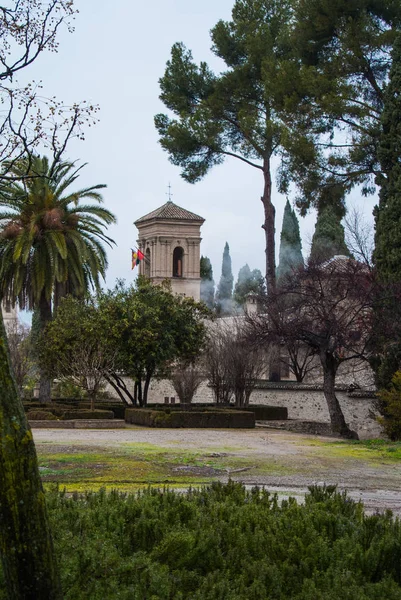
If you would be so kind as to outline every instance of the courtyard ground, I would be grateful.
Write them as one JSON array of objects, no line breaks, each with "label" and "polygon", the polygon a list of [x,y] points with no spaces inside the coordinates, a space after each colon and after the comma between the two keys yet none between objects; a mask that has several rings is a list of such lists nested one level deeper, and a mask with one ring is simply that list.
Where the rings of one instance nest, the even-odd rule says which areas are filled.
[{"label": "courtyard ground", "polygon": [[42,477],[46,486],[57,484],[68,492],[80,492],[105,488],[132,491],[151,485],[162,487],[167,485],[181,490],[218,480],[226,481],[230,478],[251,486],[262,485],[283,497],[290,495],[301,500],[308,486],[314,484],[336,484],[340,490],[347,490],[352,498],[363,501],[368,512],[389,509],[401,516],[401,444],[382,441],[347,442],[332,438],[316,437],[262,428],[252,430],[154,429],[132,427],[118,430],[33,429]]}]

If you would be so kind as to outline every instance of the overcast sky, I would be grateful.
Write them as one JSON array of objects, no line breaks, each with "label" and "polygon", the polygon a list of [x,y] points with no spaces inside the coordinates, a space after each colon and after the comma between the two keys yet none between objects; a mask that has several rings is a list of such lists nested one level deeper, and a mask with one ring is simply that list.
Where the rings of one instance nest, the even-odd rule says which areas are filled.
[{"label": "overcast sky", "polygon": [[[59,36],[60,46],[58,54],[43,54],[26,75],[43,81],[45,96],[55,95],[66,103],[88,100],[100,106],[99,123],[86,131],[85,142],[71,141],[65,158],[89,163],[80,176],[80,187],[101,183],[108,184],[104,193],[105,205],[117,215],[118,223],[108,231],[118,245],[109,252],[109,267],[106,284],[112,287],[117,277],[130,282],[136,275],[131,271],[130,248],[136,243],[137,231],[133,224],[135,220],[166,202],[169,181],[175,203],[204,217],[206,221],[202,228],[201,253],[211,258],[216,284],[220,278],[222,254],[225,242],[229,242],[234,278],[245,263],[264,272],[264,257],[263,212],[260,198],[263,188],[262,173],[233,158],[214,168],[200,183],[191,186],[181,178],[179,168],[170,164],[167,154],[161,149],[153,122],[154,114],[166,111],[159,97],[158,79],[162,76],[173,44],[179,40],[192,50],[195,61],[205,60],[217,71],[223,66],[211,52],[209,31],[219,19],[229,20],[234,0],[153,0],[146,2],[133,2],[129,0],[74,0],[79,12],[75,21],[75,31],[72,35],[65,31]],[[300,221],[305,255],[312,234],[315,217],[313,213]],[[274,190],[273,201],[276,207],[276,238],[278,247],[285,198]],[[371,214],[372,200],[363,200],[367,214]]]}]

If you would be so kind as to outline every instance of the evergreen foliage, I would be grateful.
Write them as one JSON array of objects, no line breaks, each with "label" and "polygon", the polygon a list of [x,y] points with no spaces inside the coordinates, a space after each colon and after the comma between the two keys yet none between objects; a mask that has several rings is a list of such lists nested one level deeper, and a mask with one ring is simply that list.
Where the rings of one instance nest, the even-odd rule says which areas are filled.
[{"label": "evergreen foliage", "polygon": [[232,303],[233,285],[234,279],[232,271],[232,266],[229,247],[228,243],[226,241],[223,253],[222,262],[222,269],[217,294],[217,298],[220,309],[223,313],[231,312],[232,308]]},{"label": "evergreen foliage", "polygon": [[287,200],[284,211],[283,221],[280,239],[279,264],[277,270],[277,279],[284,277],[296,270],[304,264],[302,253],[302,246],[299,227],[299,223],[295,211],[291,206],[288,199]]},{"label": "evergreen foliage", "polygon": [[234,301],[240,306],[244,306],[246,302],[246,298],[248,294],[253,293],[259,296],[265,295],[265,281],[260,270],[258,269],[251,270],[247,263],[239,271],[237,281],[235,285],[233,297]]},{"label": "evergreen foliage", "polygon": [[[91,372],[93,381],[97,376],[100,382],[104,378],[112,385],[122,400],[129,402],[134,400],[141,404],[146,404],[150,381],[155,375],[166,376],[176,360],[191,362],[198,356],[204,343],[205,331],[203,319],[208,312],[202,304],[197,303],[191,298],[183,298],[172,293],[167,286],[157,286],[140,277],[133,286],[127,287],[121,282],[112,290],[99,295],[96,301],[82,302],[69,297],[63,300],[55,317],[45,330],[40,358],[42,367],[54,376],[63,377],[86,378]],[[123,373],[133,378],[136,383],[137,394],[133,399],[118,373]],[[80,361],[75,360],[75,355],[83,355]]]},{"label": "evergreen foliage", "polygon": [[[299,144],[292,133],[291,119],[283,118],[289,107],[298,106],[300,99],[295,92],[303,93],[299,61],[294,60],[295,46],[289,39],[293,14],[292,0],[235,0],[230,21],[219,21],[211,30],[212,52],[225,64],[220,73],[214,73],[205,62],[195,63],[191,52],[181,43],[174,44],[164,75],[160,80],[161,99],[174,118],[166,114],[155,115],[155,123],[163,149],[168,152],[171,162],[181,168],[182,177],[191,184],[201,180],[214,166],[222,163],[227,156],[237,158],[260,173],[263,192],[261,196],[264,209],[264,227],[266,243],[266,280],[273,288],[275,280],[275,209],[272,203],[272,158],[277,155],[281,160]],[[279,172],[285,180],[286,167]]]},{"label": "evergreen foliage", "polygon": [[319,263],[324,262],[332,258],[336,255],[350,256],[349,250],[345,242],[344,228],[341,223],[341,219],[338,215],[333,207],[327,205],[319,211],[312,240],[312,244],[310,258],[311,262]]},{"label": "evergreen foliage", "polygon": [[[376,303],[375,314],[376,343],[374,348],[375,354],[372,364],[376,375],[376,382],[379,387],[393,389],[392,378],[401,367],[401,322],[400,299],[401,267],[401,99],[400,95],[401,83],[401,35],[399,34],[394,45],[392,56],[393,60],[389,81],[384,94],[384,107],[381,120],[381,131],[378,148],[381,171],[376,177],[376,181],[380,187],[379,204],[374,210],[375,222],[375,247],[373,259],[382,288],[382,298]],[[391,413],[396,422],[400,420],[394,414],[395,403],[393,401]],[[388,411],[384,411],[387,425],[391,420]]]},{"label": "evergreen foliage", "polygon": [[200,297],[201,301],[205,303],[208,308],[211,309],[214,307],[215,285],[213,277],[213,271],[211,263],[209,258],[205,256],[201,256],[200,263],[200,275],[201,279],[200,290]]},{"label": "evergreen foliage", "polygon": [[401,371],[397,371],[392,377],[389,389],[383,389],[378,393],[380,410],[382,415],[379,419],[387,436],[392,440],[401,440]]},{"label": "evergreen foliage", "polygon": [[390,79],[384,94],[384,107],[381,120],[381,132],[378,153],[382,173],[377,177],[377,181],[380,186],[379,205],[375,210],[376,227],[374,261],[381,281],[385,283],[397,282],[401,280],[401,98],[400,94],[401,86],[401,35],[399,35],[394,46],[392,67],[390,73]]},{"label": "evergreen foliage", "polygon": [[293,154],[289,156],[288,171],[302,192],[297,202],[304,213],[311,204],[319,208],[325,196],[331,196],[331,202],[340,206],[343,198],[355,185],[362,185],[363,195],[374,192],[373,179],[380,170],[377,141],[380,134],[380,119],[383,108],[383,100],[391,66],[391,50],[400,27],[401,17],[401,3],[397,0],[385,2],[378,0],[299,0],[294,5],[294,16],[293,43],[297,48],[302,64],[302,94],[298,93],[289,116],[292,120],[292,126],[300,129],[309,142],[300,146],[297,142]]},{"label": "evergreen foliage", "polygon": [[[320,600],[399,600],[401,593],[401,524],[388,513],[369,516],[364,514],[362,505],[335,491],[334,485],[323,488],[311,487],[302,506],[292,499],[280,503],[277,497],[256,488],[247,492],[241,484],[230,482],[180,494],[170,491],[145,490],[139,494],[121,494],[116,491],[67,496],[57,492],[48,493],[48,503],[62,579],[64,600],[138,599],[143,600]],[[0,599],[5,600],[4,583],[0,573]]]}]

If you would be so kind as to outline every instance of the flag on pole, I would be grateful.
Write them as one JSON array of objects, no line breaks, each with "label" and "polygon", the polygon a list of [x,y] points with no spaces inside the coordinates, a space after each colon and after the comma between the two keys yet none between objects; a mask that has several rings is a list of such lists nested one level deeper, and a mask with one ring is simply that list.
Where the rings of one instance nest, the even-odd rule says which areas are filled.
[{"label": "flag on pole", "polygon": [[136,250],[131,249],[132,251],[132,271],[145,257],[145,256],[139,249],[135,251]]}]

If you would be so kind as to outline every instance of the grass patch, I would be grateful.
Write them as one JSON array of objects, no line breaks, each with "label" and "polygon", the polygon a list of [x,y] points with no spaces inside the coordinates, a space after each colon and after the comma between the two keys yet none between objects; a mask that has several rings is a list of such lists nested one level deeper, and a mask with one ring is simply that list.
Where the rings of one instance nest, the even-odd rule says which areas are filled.
[{"label": "grass patch", "polygon": [[392,464],[401,462],[401,442],[392,442],[380,439],[356,441],[357,440],[343,441],[336,440],[331,442],[309,439],[299,442],[312,448],[318,448],[319,454],[324,453],[325,457],[329,456],[341,458],[358,459],[378,463],[385,463]]},{"label": "grass patch", "polygon": [[215,451],[199,452],[172,448],[166,449],[150,444],[125,444],[117,448],[109,446],[99,453],[99,448],[84,448],[80,445],[79,450],[66,446],[46,447],[38,446],[39,465],[44,484],[57,483],[69,492],[117,488],[121,490],[133,490],[150,485],[158,487],[166,485],[184,488],[212,482],[229,477],[240,478],[242,473],[258,476],[292,474],[294,470],[273,458],[266,459],[260,456],[245,457],[224,451]]}]

